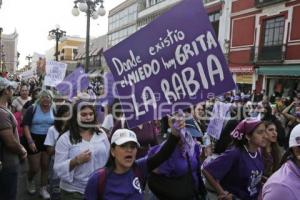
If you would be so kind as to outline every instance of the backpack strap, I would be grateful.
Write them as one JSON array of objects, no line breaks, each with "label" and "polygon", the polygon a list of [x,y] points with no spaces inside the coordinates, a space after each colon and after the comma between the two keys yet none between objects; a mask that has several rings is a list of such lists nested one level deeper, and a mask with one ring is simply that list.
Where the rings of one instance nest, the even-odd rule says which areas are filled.
[{"label": "backpack strap", "polygon": [[98,200],[103,200],[104,194],[105,185],[106,181],[107,171],[106,167],[102,168],[100,168],[99,171],[99,175],[98,190]]}]

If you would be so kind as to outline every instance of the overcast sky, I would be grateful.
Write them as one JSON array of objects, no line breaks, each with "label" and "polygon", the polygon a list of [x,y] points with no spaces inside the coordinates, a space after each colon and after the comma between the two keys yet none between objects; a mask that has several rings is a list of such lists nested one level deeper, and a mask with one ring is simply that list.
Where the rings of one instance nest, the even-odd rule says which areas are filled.
[{"label": "overcast sky", "polygon": [[[32,55],[35,52],[42,54],[47,50],[55,46],[55,40],[50,41],[47,39],[49,31],[54,28],[57,23],[60,26],[62,30],[66,31],[68,35],[75,35],[86,38],[86,17],[84,13],[80,13],[79,17],[75,17],[70,13],[74,5],[74,0],[4,0],[0,12],[0,25],[3,29],[3,34],[11,34],[16,30],[19,35],[18,40],[18,52],[20,52],[20,67],[22,67],[28,62],[24,59],[28,54]],[[107,33],[108,27],[108,11],[126,0],[104,0],[104,6],[106,10],[106,15],[95,20],[91,19],[90,37],[97,37]]]}]

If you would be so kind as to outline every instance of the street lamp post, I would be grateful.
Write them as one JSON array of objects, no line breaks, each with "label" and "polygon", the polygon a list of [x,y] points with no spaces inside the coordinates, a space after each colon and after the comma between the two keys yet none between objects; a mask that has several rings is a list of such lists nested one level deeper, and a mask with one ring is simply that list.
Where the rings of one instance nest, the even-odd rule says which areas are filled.
[{"label": "street lamp post", "polygon": [[62,38],[66,36],[66,31],[61,30],[59,25],[56,25],[56,28],[49,31],[48,39],[50,40],[55,39],[56,41],[56,45],[55,58],[57,62],[58,60],[58,43],[60,40]]},{"label": "street lamp post", "polygon": [[[90,59],[89,56],[90,35],[90,17],[94,18],[92,19],[97,19],[98,17],[98,15],[103,16],[107,13],[106,12],[103,6],[103,0],[75,0],[74,3],[75,4],[72,10],[73,17],[74,16],[79,16],[80,12],[78,11],[85,12],[87,16],[87,21],[86,38],[86,42],[85,46],[86,50],[86,55],[85,60],[86,58],[85,70],[86,74],[88,72]],[[100,3],[100,6],[97,11],[97,7]],[[78,8],[79,5],[79,10]],[[77,5],[78,3],[78,7]]]}]

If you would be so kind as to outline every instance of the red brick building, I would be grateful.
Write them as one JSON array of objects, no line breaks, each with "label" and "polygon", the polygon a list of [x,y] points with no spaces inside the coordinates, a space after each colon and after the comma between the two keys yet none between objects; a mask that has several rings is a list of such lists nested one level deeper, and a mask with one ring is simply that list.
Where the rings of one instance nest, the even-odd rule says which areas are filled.
[{"label": "red brick building", "polygon": [[236,81],[241,87],[246,86],[259,91],[265,88],[269,96],[270,95],[277,92],[287,97],[292,89],[300,89],[300,0],[232,0],[231,9],[230,38],[230,46],[228,56],[229,67],[234,74]]}]

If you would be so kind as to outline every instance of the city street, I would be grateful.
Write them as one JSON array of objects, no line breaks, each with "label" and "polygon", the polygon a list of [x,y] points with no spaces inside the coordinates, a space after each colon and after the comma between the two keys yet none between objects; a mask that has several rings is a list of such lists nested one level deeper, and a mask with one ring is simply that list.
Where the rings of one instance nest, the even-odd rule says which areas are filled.
[{"label": "city street", "polygon": [[[18,192],[17,200],[42,200],[42,199],[39,195],[39,190],[33,195],[31,195],[27,192],[26,187],[26,182],[28,167],[26,163],[24,163],[21,165],[20,172],[19,170],[20,174],[18,180]],[[39,183],[39,181],[40,180],[36,179],[36,182]],[[37,185],[39,185],[38,183]]]},{"label": "city street", "polygon": [[100,199],[113,200],[117,199],[136,200],[186,200],[247,199],[256,200],[299,200],[300,180],[300,0],[67,0],[0,0],[0,200],[61,200],[80,199],[91,200]]}]

